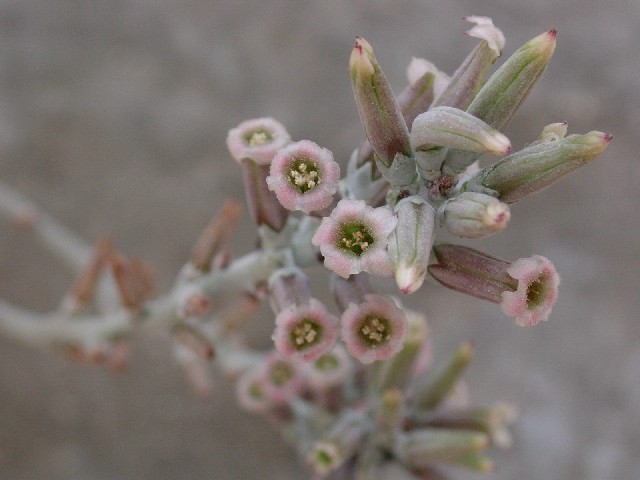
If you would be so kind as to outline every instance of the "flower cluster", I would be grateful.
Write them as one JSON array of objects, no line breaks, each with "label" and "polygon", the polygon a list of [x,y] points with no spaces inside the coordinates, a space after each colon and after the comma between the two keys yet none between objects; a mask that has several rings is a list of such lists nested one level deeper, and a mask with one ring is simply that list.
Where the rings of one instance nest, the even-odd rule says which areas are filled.
[{"label": "flower cluster", "polygon": [[[544,189],[603,153],[613,136],[597,131],[567,136],[567,122],[552,123],[520,150],[502,132],[546,68],[556,46],[556,30],[547,31],[525,43],[490,76],[490,69],[504,49],[504,36],[488,17],[466,17],[475,26],[467,33],[480,41],[451,77],[423,58],[410,61],[407,85],[396,97],[368,41],[358,36],[348,62],[354,95],[365,138],[347,161],[309,140],[293,140],[282,123],[268,117],[245,121],[229,132],[226,145],[242,172],[249,213],[257,227],[258,247],[237,259],[224,247],[241,207],[229,201],[197,241],[190,258],[167,295],[153,300],[149,272],[143,263],[116,253],[109,242],[101,242],[92,257],[87,246],[76,259],[65,244],[76,238],[8,190],[0,189],[0,203],[15,217],[32,222],[33,230],[75,266],[84,265],[77,282],[49,322],[0,301],[0,329],[39,345],[61,346],[79,360],[121,365],[131,334],[141,322],[171,331],[176,357],[201,398],[211,394],[208,364],[214,359],[228,377],[236,381],[237,400],[245,409],[265,416],[280,429],[319,478],[340,470],[340,478],[440,478],[439,463],[485,472],[494,468],[484,449],[510,446],[508,426],[515,418],[515,407],[502,403],[485,407],[473,407],[463,377],[473,355],[473,345],[464,341],[447,362],[432,367],[433,348],[425,314],[407,309],[399,298],[422,290],[427,274],[447,288],[494,303],[519,326],[530,327],[548,319],[558,296],[559,277],[550,259],[524,252],[524,257],[510,262],[467,246],[436,240],[440,232],[467,240],[487,237],[505,231],[512,216],[510,205]],[[268,321],[271,338],[267,351],[256,351],[249,326],[264,302],[272,306]],[[397,287],[389,295],[381,291],[384,281],[369,282],[370,277],[393,277]]]},{"label": "flower cluster", "polygon": [[[262,247],[288,251],[281,266],[270,274],[266,288],[275,314],[274,349],[266,363],[246,369],[238,384],[239,401],[248,409],[282,420],[294,417],[307,425],[312,438],[301,439],[300,451],[320,477],[343,467],[366,475],[391,471],[427,475],[436,463],[447,463],[482,471],[491,470],[492,462],[480,452],[490,444],[505,447],[511,442],[506,427],[515,417],[514,408],[503,403],[484,410],[471,407],[461,378],[474,350],[465,343],[437,373],[430,373],[431,351],[424,316],[405,309],[398,299],[376,292],[366,278],[394,276],[400,294],[412,294],[421,288],[427,273],[445,287],[495,303],[520,326],[532,326],[548,318],[558,295],[559,277],[552,262],[539,254],[509,262],[465,246],[435,242],[439,226],[454,236],[467,239],[484,238],[504,231],[511,217],[510,204],[542,190],[600,154],[613,137],[599,132],[566,136],[566,122],[550,124],[531,144],[517,151],[502,131],[541,76],[556,47],[555,29],[529,40],[489,76],[489,70],[504,49],[504,36],[489,18],[474,16],[465,18],[476,25],[467,33],[481,41],[450,77],[424,59],[413,59],[408,68],[408,86],[396,97],[375,56],[372,45],[358,36],[349,61],[353,91],[366,139],[349,159],[344,177],[331,152],[309,140],[291,141],[283,127],[273,119],[248,120],[230,132],[228,145],[233,156],[246,166],[247,158],[265,171],[256,183],[247,183],[247,198],[259,224],[270,227],[261,233]],[[329,272],[338,312],[313,296],[305,269],[319,260]],[[313,421],[316,406],[332,416],[323,428]],[[501,158],[482,169],[477,165],[482,154]],[[365,376],[365,366],[372,363],[377,366]],[[387,459],[370,465],[370,459]]]}]

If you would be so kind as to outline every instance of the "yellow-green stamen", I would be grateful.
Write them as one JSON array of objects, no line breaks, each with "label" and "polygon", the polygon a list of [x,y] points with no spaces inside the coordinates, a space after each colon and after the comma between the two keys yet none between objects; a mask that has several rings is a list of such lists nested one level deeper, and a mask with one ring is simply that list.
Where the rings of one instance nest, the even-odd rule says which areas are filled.
[{"label": "yellow-green stamen", "polygon": [[302,350],[317,343],[322,337],[322,326],[316,323],[306,319],[304,319],[297,324],[292,330],[290,335],[292,343],[297,350]]},{"label": "yellow-green stamen", "polygon": [[391,336],[391,326],[389,320],[373,315],[368,315],[361,324],[358,329],[358,335],[365,344],[370,347],[377,347],[388,341]]},{"label": "yellow-green stamen", "polygon": [[343,250],[351,253],[357,256],[361,255],[371,247],[375,241],[375,239],[369,228],[361,223],[350,223],[348,224],[342,224],[339,230],[340,233],[338,237],[337,247]]},{"label": "yellow-green stamen", "polygon": [[321,181],[317,163],[305,158],[296,158],[289,167],[288,178],[289,182],[301,193],[305,193],[308,191],[313,189],[319,185]]}]

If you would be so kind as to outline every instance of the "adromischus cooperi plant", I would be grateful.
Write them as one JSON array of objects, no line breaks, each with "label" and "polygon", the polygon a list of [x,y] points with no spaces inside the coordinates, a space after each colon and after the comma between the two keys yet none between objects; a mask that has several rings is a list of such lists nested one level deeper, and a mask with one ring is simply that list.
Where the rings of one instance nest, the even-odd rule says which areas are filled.
[{"label": "adromischus cooperi plant", "polygon": [[[259,248],[235,260],[223,247],[240,210],[238,203],[227,202],[198,240],[190,258],[168,294],[152,299],[148,271],[142,262],[117,254],[111,242],[102,241],[92,254],[86,245],[8,187],[0,186],[0,210],[29,228],[80,273],[77,281],[54,315],[42,317],[0,301],[0,331],[32,344],[55,346],[84,361],[122,366],[127,356],[130,334],[136,325],[171,332],[177,357],[199,395],[206,398],[213,385],[206,369],[212,358],[235,384],[238,401],[248,411],[266,416],[281,430],[318,478],[334,475],[360,479],[441,479],[438,465],[447,464],[484,472],[494,469],[484,450],[491,445],[505,449],[511,442],[507,427],[517,416],[512,404],[472,407],[462,377],[472,357],[474,348],[465,342],[439,370],[431,369],[433,350],[425,315],[402,306],[401,296],[418,293],[427,274],[446,287],[495,303],[519,326],[531,326],[548,319],[558,294],[559,277],[552,262],[538,254],[508,262],[466,246],[436,242],[440,229],[463,239],[485,238],[505,230],[511,216],[510,205],[545,188],[601,154],[613,137],[597,131],[566,136],[567,122],[549,124],[535,141],[517,151],[502,131],[544,71],[555,49],[556,30],[550,30],[525,43],[490,76],[489,71],[504,47],[504,36],[488,17],[466,17],[475,26],[467,33],[480,41],[450,78],[423,58],[410,61],[407,87],[395,96],[368,42],[357,36],[349,64],[355,100],[366,138],[342,168],[330,150],[309,140],[293,141],[283,125],[270,117],[245,121],[229,132],[227,145],[232,157],[240,164],[250,213],[258,227]],[[273,309],[273,348],[265,353],[248,348],[242,334],[263,300]],[[308,272],[323,263],[334,304],[314,296]],[[398,290],[387,295],[372,288],[368,276],[394,276]],[[477,165],[480,155],[500,158],[482,169]]]}]

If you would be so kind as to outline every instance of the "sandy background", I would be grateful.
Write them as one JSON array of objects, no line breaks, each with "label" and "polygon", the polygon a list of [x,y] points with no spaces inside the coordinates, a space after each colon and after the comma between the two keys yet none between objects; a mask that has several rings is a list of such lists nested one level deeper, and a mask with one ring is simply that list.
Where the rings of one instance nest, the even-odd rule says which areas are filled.
[{"label": "sandy background", "polygon": [[[500,469],[485,479],[545,479],[618,480],[640,478],[640,281],[638,126],[640,122],[640,1],[551,1],[285,0],[256,2],[201,0],[4,0],[0,2],[0,178],[34,199],[91,242],[108,232],[126,254],[145,257],[156,265],[162,292],[187,256],[195,237],[225,197],[242,198],[237,166],[228,156],[224,144],[227,130],[246,118],[270,115],[282,121],[296,139],[309,138],[332,150],[342,164],[362,136],[350,88],[347,63],[355,34],[367,37],[396,89],[404,87],[404,70],[413,55],[426,57],[451,73],[476,42],[461,34],[469,27],[461,18],[469,14],[490,15],[507,36],[506,55],[530,38],[555,26],[559,30],[557,54],[540,84],[506,132],[516,148],[533,139],[546,123],[567,120],[572,134],[596,129],[616,134],[605,156],[550,190],[514,206],[510,230],[477,246],[509,260],[538,253],[553,259],[563,278],[561,296],[549,322],[534,329],[517,328],[493,306],[431,286],[409,300],[411,307],[424,309],[431,318],[438,353],[443,356],[464,339],[475,341],[477,356],[467,378],[478,404],[500,399],[516,401],[522,409],[512,452],[494,454]],[[71,363],[58,355],[32,350],[0,336],[0,479],[260,479],[305,478],[303,470],[267,424],[238,410],[225,383],[220,381],[214,400],[205,406],[194,399],[163,338],[138,338],[131,370],[121,376]],[[43,312],[54,307],[73,279],[69,273],[25,234],[0,223],[0,294],[8,300]],[[247,220],[236,238],[236,254],[250,249],[254,239]]]}]

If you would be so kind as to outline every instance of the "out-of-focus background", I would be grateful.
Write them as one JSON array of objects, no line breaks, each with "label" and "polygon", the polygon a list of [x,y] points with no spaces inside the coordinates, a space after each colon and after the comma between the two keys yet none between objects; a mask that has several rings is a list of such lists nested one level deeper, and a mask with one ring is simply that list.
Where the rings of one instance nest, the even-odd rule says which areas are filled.
[{"label": "out-of-focus background", "polygon": [[[507,37],[506,55],[531,38],[555,26],[559,44],[548,71],[506,132],[517,149],[537,137],[544,124],[567,120],[571,134],[598,129],[616,135],[604,156],[554,187],[513,207],[510,229],[476,246],[508,260],[539,253],[553,260],[562,276],[561,296],[549,322],[532,329],[517,328],[493,306],[430,285],[406,301],[430,316],[437,358],[443,358],[464,339],[474,341],[477,354],[467,379],[475,401],[484,404],[500,399],[518,402],[522,412],[511,452],[495,454],[499,470],[486,479],[640,479],[640,261],[638,126],[640,122],[640,2],[434,0],[264,0],[1,0],[0,5],[0,177],[92,242],[109,233],[127,255],[144,257],[155,264],[162,292],[188,256],[194,238],[226,197],[242,198],[239,170],[225,150],[226,131],[246,118],[270,115],[285,123],[294,139],[308,138],[332,150],[342,165],[362,137],[346,67],[355,34],[367,37],[397,91],[405,85],[405,69],[412,56],[426,57],[451,74],[477,41],[461,34],[471,26],[461,19],[470,13],[491,16]],[[200,404],[172,359],[166,338],[137,337],[131,369],[122,376],[73,363],[63,357],[25,347],[0,336],[0,477],[8,479],[261,479],[306,478],[304,470],[268,423],[238,410],[228,385],[220,378],[212,403]],[[0,223],[0,295],[11,302],[43,312],[54,308],[74,278],[27,234]],[[241,254],[255,244],[248,219],[235,237],[234,253]]]}]

